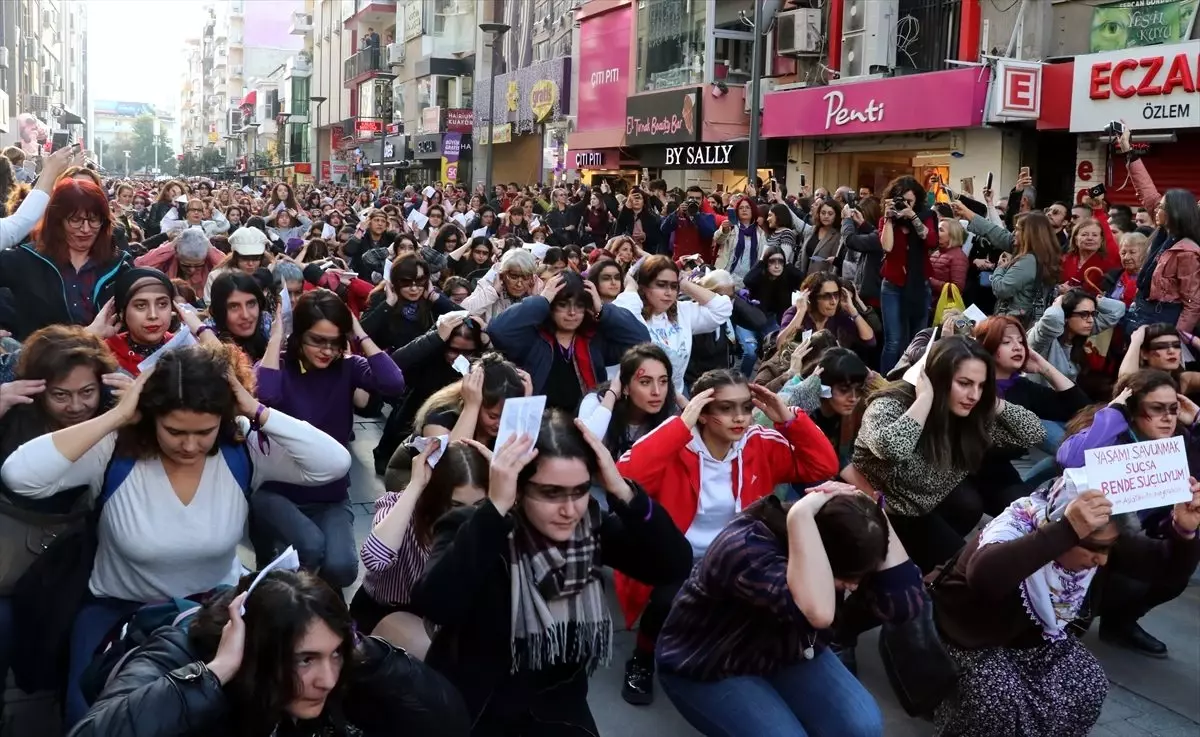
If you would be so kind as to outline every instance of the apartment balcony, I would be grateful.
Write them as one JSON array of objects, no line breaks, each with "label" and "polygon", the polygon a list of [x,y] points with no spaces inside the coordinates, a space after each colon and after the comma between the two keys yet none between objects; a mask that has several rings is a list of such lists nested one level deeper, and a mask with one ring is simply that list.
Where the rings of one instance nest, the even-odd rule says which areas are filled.
[{"label": "apartment balcony", "polygon": [[397,0],[354,0],[354,6],[355,12],[344,21],[343,28],[348,29],[355,28],[361,25],[364,30],[369,26],[374,26],[377,30],[396,24]]},{"label": "apartment balcony", "polygon": [[293,12],[289,32],[290,35],[305,35],[313,30],[313,15],[301,12]]},{"label": "apartment balcony", "polygon": [[363,82],[378,76],[392,78],[396,76],[386,62],[384,49],[376,48],[364,49],[348,57],[344,63],[344,88],[353,89]]},{"label": "apartment balcony", "polygon": [[312,73],[312,62],[307,56],[302,53],[288,58],[285,67],[285,77],[300,77],[302,78],[311,77]]}]

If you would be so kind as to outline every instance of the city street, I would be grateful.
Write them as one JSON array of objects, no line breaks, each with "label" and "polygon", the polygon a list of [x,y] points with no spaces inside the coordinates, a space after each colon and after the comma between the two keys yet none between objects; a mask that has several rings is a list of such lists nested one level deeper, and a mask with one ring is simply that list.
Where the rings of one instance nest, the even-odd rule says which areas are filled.
[{"label": "city street", "polygon": [[[1170,647],[1171,658],[1159,662],[1099,643],[1093,631],[1086,640],[1105,666],[1111,683],[1103,714],[1091,737],[1200,737],[1200,576],[1182,597],[1152,612],[1142,624]],[[634,634],[623,629],[616,635],[616,651],[612,663],[592,677],[590,702],[602,735],[633,737],[689,737],[696,734],[660,692],[653,706],[637,707],[626,704],[620,695],[624,662],[633,649]],[[926,737],[933,732],[930,723],[907,717],[892,694],[876,652],[876,638],[873,632],[861,639],[858,654],[861,680],[876,698],[883,713],[887,737]],[[382,491],[382,482],[371,472],[371,451],[378,437],[379,423],[359,420],[356,427],[351,491],[356,520],[356,537],[361,541],[369,531],[374,500]],[[7,695],[9,707],[0,737],[47,737],[56,734],[52,702],[45,697],[26,698],[11,689]],[[616,621],[621,621],[614,598],[610,605]],[[245,545],[241,552],[247,561],[253,557]]]}]

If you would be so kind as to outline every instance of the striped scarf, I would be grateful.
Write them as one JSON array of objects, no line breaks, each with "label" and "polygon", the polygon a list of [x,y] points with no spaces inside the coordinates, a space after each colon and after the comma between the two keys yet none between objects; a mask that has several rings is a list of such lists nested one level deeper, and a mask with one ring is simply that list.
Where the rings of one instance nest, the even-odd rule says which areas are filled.
[{"label": "striped scarf", "polygon": [[612,624],[604,596],[600,573],[599,510],[593,504],[576,527],[571,539],[561,546],[547,540],[518,514],[516,526],[509,539],[511,566],[511,626],[512,672],[522,669],[537,670],[567,663],[585,663],[589,676],[600,663],[607,664],[611,657]]}]

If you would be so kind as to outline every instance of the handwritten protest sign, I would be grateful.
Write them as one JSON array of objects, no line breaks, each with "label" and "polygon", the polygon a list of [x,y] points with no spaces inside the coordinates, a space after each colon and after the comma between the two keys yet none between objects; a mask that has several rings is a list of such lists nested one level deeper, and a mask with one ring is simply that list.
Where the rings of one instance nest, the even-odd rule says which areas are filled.
[{"label": "handwritten protest sign", "polygon": [[1191,500],[1189,468],[1182,436],[1124,445],[1086,450],[1086,473],[1089,488],[1103,491],[1113,504],[1112,513],[1116,514],[1169,505]]}]

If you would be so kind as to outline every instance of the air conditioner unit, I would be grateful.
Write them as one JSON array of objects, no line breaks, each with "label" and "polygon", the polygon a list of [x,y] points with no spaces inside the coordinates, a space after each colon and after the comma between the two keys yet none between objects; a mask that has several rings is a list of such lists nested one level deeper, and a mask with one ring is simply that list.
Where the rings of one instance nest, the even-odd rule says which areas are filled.
[{"label": "air conditioner unit", "polygon": [[0,70],[9,69],[9,48],[0,46]]},{"label": "air conditioner unit", "polygon": [[39,55],[39,46],[36,38],[26,38],[24,41],[24,55],[26,61],[36,62]]},{"label": "air conditioner unit", "polygon": [[790,54],[799,55],[820,53],[822,45],[823,18],[821,9],[808,8],[782,12],[777,15],[777,53],[786,55]]},{"label": "air conditioner unit", "polygon": [[[759,109],[762,109],[764,99],[766,94],[774,90],[777,82],[773,79],[763,78],[760,82]],[[752,92],[752,82],[746,82],[744,86],[744,109],[747,113],[751,112]]]},{"label": "air conditioner unit", "polygon": [[844,4],[841,66],[839,70],[841,79],[863,76],[882,72],[894,67],[896,62],[896,40],[899,0],[841,0]]},{"label": "air conditioner unit", "polygon": [[389,65],[403,66],[405,62],[405,49],[403,43],[396,43],[388,44],[387,49],[387,60]]},{"label": "air conditioner unit", "polygon": [[43,26],[48,27],[53,25],[54,15],[52,11],[48,10],[42,10],[42,20]]}]

